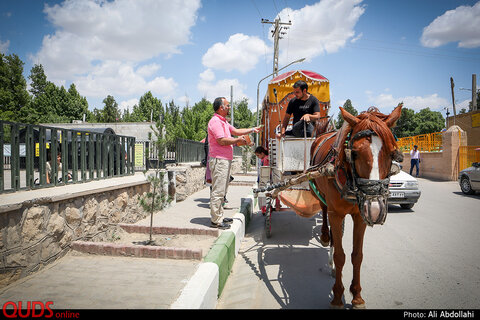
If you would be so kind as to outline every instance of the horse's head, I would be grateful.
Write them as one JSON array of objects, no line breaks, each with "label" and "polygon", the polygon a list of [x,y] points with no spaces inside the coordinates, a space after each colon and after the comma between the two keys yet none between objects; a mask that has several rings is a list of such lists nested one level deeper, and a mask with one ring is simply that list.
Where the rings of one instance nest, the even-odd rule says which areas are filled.
[{"label": "horse's head", "polygon": [[357,200],[362,217],[368,225],[383,224],[387,214],[388,184],[393,160],[398,159],[399,155],[396,142],[391,130],[401,115],[402,104],[399,104],[390,115],[385,115],[379,112],[377,108],[372,108],[356,117],[341,107],[340,108],[343,117],[347,124],[345,130],[347,136],[339,154],[339,161],[344,161],[346,169],[351,172],[352,182],[352,190],[356,195]]}]

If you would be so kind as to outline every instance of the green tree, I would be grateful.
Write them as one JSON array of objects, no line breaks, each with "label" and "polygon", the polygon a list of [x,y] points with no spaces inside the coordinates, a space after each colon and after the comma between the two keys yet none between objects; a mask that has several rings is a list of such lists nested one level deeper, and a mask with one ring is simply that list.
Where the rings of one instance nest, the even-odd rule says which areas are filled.
[{"label": "green tree", "polygon": [[[358,111],[353,107],[350,99],[347,99],[344,104],[343,107],[343,108],[351,114],[355,116],[359,115],[358,114]],[[337,118],[336,127],[338,129],[340,129],[342,126],[344,122],[344,120],[341,114],[342,113],[339,113]]]},{"label": "green tree", "polygon": [[147,170],[144,173],[151,185],[151,189],[140,198],[140,204],[144,210],[150,213],[150,227],[149,240],[144,244],[150,245],[154,245],[155,243],[152,236],[153,232],[153,216],[154,212],[165,208],[172,200],[167,191],[168,187],[165,183],[165,170],[162,170],[164,163],[159,159],[164,159],[164,153],[166,145],[166,140],[164,136],[164,126],[161,120],[155,122],[155,126],[150,126],[156,136],[156,140],[154,142],[157,152],[157,156],[159,160],[154,170],[154,174],[147,174]]},{"label": "green tree", "polygon": [[154,122],[158,120],[163,117],[164,113],[164,109],[161,100],[157,98],[152,95],[151,91],[146,92],[140,99],[138,105],[134,105],[132,113],[129,118],[136,122],[149,121],[153,119]]},{"label": "green tree", "polygon": [[90,117],[86,120],[89,122],[104,122],[103,111],[103,109],[100,109],[94,108],[94,110],[88,114],[90,114]]},{"label": "green tree", "polygon": [[166,143],[169,144],[174,142],[176,137],[182,138],[186,138],[185,133],[184,135],[183,129],[182,116],[179,107],[175,105],[173,100],[166,105],[165,111],[165,115],[163,119],[163,123],[165,127],[166,131]]},{"label": "green tree", "polygon": [[41,64],[33,66],[29,78],[32,82],[30,91],[33,96],[31,107],[22,114],[24,121],[30,123],[43,123],[70,122],[77,119],[82,119],[85,113],[87,118],[91,118],[86,98],[81,96],[77,90],[73,82],[67,91],[64,86],[58,87],[53,83],[48,81]]},{"label": "green tree", "polygon": [[213,115],[213,108],[211,103],[204,98],[202,100],[191,107],[186,107],[181,111],[182,119],[182,137],[188,139],[198,141],[202,140],[206,135],[207,126],[209,121]]},{"label": "green tree", "polygon": [[417,123],[417,127],[415,129],[414,135],[427,134],[441,131],[445,124],[445,120],[440,112],[436,111],[431,111],[430,108],[424,108],[414,115]]},{"label": "green tree", "polygon": [[85,97],[82,97],[78,92],[76,88],[75,84],[72,83],[68,90],[68,94],[66,103],[61,113],[70,120],[78,119],[82,119],[84,114],[88,114],[88,103]]},{"label": "green tree", "polygon": [[109,95],[103,100],[104,105],[103,112],[103,122],[107,122],[107,123],[111,122],[115,122],[119,120],[120,116],[120,112],[118,108],[118,105],[113,96]]},{"label": "green tree", "polygon": [[414,135],[416,128],[418,127],[417,120],[415,117],[415,112],[413,109],[409,109],[403,106],[400,117],[392,131],[398,138],[406,137]]},{"label": "green tree", "polygon": [[19,122],[22,120],[20,116],[22,108],[28,108],[31,100],[27,88],[26,81],[23,75],[23,66],[24,64],[16,54],[6,55],[0,52],[0,119]]},{"label": "green tree", "polygon": [[47,78],[45,74],[43,66],[40,64],[35,64],[32,68],[30,72],[29,78],[31,81],[31,87],[30,91],[34,97],[37,97],[45,93],[45,89],[48,83]]},{"label": "green tree", "polygon": [[255,126],[256,122],[256,120],[253,113],[252,112],[248,107],[248,101],[245,97],[240,101],[236,102],[233,104],[234,120],[234,127],[239,128],[247,128]]}]

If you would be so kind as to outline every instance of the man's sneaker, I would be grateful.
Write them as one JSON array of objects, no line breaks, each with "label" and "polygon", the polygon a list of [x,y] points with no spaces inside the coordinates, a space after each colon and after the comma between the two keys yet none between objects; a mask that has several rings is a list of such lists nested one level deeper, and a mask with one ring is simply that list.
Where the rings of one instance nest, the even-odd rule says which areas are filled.
[{"label": "man's sneaker", "polygon": [[223,221],[223,223],[233,223],[233,219],[231,218],[224,218]]},{"label": "man's sneaker", "polygon": [[222,222],[223,223],[217,223],[219,224],[215,223],[211,222],[211,223],[210,227],[214,228],[223,229],[229,229],[230,227],[230,225]]}]

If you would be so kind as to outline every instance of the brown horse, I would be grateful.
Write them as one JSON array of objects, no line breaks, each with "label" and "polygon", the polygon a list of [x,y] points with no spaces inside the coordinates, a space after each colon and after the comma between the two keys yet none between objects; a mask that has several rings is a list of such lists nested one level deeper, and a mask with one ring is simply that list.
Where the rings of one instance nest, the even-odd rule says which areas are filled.
[{"label": "brown horse", "polygon": [[[351,256],[353,267],[353,278],[349,289],[353,296],[352,303],[353,308],[363,308],[365,303],[361,296],[360,275],[360,270],[363,257],[363,239],[367,225],[382,224],[385,220],[387,212],[388,184],[393,160],[400,160],[396,142],[391,130],[401,115],[402,103],[389,115],[385,115],[372,108],[356,117],[340,107],[341,112],[345,122],[341,130],[320,135],[313,144],[311,150],[312,165],[322,165],[330,161],[335,167],[335,177],[323,176],[313,181],[321,197],[325,200],[326,204],[321,203],[323,214],[323,220],[321,241],[324,246],[330,241],[333,248],[333,259],[335,266],[335,283],[332,289],[334,296],[331,302],[331,307],[343,307],[342,297],[344,290],[342,282],[342,271],[345,261],[345,255],[342,245],[343,223],[346,215],[351,214],[353,221],[353,250]],[[331,233],[328,232],[327,217],[327,212]]]}]

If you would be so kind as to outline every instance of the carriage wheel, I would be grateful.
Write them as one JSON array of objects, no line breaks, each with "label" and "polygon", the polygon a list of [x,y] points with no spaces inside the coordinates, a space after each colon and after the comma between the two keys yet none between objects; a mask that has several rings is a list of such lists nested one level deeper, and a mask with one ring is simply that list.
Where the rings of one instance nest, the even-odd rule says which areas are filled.
[{"label": "carriage wheel", "polygon": [[267,238],[270,238],[271,236],[271,229],[272,223],[271,225],[272,213],[272,207],[270,202],[268,202],[266,207],[265,218],[265,233]]}]

